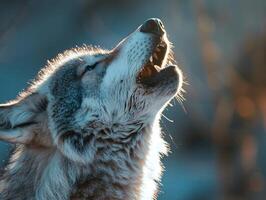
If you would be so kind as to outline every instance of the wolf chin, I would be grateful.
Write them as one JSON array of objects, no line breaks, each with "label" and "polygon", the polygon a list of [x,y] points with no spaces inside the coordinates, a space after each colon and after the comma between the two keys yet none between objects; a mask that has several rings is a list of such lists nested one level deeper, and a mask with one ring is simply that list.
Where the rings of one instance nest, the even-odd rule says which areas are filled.
[{"label": "wolf chin", "polygon": [[169,42],[162,22],[158,19],[153,18],[148,20],[111,50],[105,50],[88,46],[72,49],[60,54],[43,68],[31,85],[14,100],[0,106],[0,139],[17,145],[0,180],[0,200],[140,200],[147,200],[156,199],[157,188],[162,170],[160,158],[168,150],[160,132],[159,121],[162,110],[172,98],[180,93],[182,84],[182,75],[171,56]]}]

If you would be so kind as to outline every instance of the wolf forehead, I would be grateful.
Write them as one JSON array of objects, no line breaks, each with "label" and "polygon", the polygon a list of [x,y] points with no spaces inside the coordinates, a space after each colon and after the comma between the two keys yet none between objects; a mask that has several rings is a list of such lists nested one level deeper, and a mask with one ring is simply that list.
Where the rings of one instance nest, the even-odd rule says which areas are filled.
[{"label": "wolf forehead", "polygon": [[56,79],[57,78],[62,78],[62,75],[67,75],[69,79],[72,78],[72,79],[77,78],[78,74],[77,71],[77,67],[78,67],[94,60],[90,60],[92,59],[97,59],[101,57],[103,57],[103,55],[110,54],[110,50],[101,49],[103,48],[88,45],[84,45],[81,47],[77,47],[67,50],[62,53],[58,54],[54,59],[48,60],[47,64],[39,73],[35,81],[35,84],[40,84],[44,82],[46,80],[50,78]]},{"label": "wolf forehead", "polygon": [[110,51],[102,49],[98,47],[88,46],[83,45],[82,47],[78,47],[67,50],[62,53],[58,54],[54,59],[48,61],[46,66],[40,70],[37,76],[31,84],[29,88],[30,91],[34,91],[38,90],[42,93],[49,93],[58,98],[63,97],[69,97],[74,96],[80,92],[78,88],[80,88],[81,72],[79,71],[81,66],[84,66],[92,64],[98,59],[99,59],[105,55],[110,53]]}]

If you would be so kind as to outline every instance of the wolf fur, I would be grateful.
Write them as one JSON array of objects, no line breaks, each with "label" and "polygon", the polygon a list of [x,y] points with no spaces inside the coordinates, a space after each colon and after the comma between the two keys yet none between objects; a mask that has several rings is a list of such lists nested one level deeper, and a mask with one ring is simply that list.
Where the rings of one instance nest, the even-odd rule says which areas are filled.
[{"label": "wolf fur", "polygon": [[110,51],[87,46],[71,49],[59,55],[42,69],[33,83],[13,101],[0,105],[0,139],[15,144],[16,146],[0,182],[0,200],[7,200],[103,200],[150,200],[156,198],[156,193],[162,170],[160,158],[168,150],[160,132],[159,120],[162,110],[173,97],[180,93],[182,82],[182,75],[177,66],[172,65],[173,61],[170,55],[170,46],[165,33],[163,39],[167,45],[165,56],[162,61],[162,67],[171,65],[171,73],[164,69],[161,73],[170,76],[159,78],[155,85],[147,86],[138,82],[138,75],[144,65],[150,58],[156,44],[153,34],[140,32],[139,28],[131,34]]}]

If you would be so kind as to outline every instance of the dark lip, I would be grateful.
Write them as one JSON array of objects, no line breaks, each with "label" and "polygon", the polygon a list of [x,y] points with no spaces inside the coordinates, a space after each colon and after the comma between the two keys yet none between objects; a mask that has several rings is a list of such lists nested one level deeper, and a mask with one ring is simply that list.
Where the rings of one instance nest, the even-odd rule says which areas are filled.
[{"label": "dark lip", "polygon": [[153,51],[152,52],[148,60],[142,67],[137,76],[137,83],[145,85],[147,85],[150,81],[151,85],[154,85],[154,81],[153,81],[155,77],[158,77],[158,75],[165,67],[163,64],[164,59],[167,59],[167,52],[169,44],[161,37],[159,38],[155,38]]},{"label": "dark lip", "polygon": [[166,67],[160,70],[161,71],[148,78],[142,80],[141,83],[144,87],[144,88],[149,89],[156,88],[162,86],[166,86],[173,83],[176,87],[180,77],[178,70],[176,69],[179,68],[175,65],[170,65]]}]

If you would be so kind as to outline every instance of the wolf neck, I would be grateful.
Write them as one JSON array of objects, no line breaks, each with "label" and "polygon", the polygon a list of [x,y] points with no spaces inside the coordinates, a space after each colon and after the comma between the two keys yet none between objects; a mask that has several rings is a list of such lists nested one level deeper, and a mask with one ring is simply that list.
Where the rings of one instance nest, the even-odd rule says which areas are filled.
[{"label": "wolf neck", "polygon": [[113,147],[108,145],[98,150],[96,157],[89,169],[83,169],[83,174],[76,184],[76,190],[72,192],[71,198],[76,199],[91,199],[95,200],[102,199],[122,200],[126,199],[131,200],[140,199],[140,188],[142,184],[143,171],[146,155],[149,149],[150,127],[146,127],[137,133],[133,133],[135,138],[131,145],[125,144],[120,149],[119,144],[115,144]]},{"label": "wolf neck", "polygon": [[[55,150],[33,150],[23,146],[17,147],[17,152],[13,156],[13,160],[9,166],[1,183],[0,188],[1,194],[0,199],[12,199],[17,200],[22,198],[42,200],[46,199],[55,200],[82,199],[91,199],[95,200],[100,199],[126,199],[130,200],[137,199],[147,199],[152,198],[152,190],[149,198],[145,196],[142,190],[146,190],[145,185],[149,188],[157,189],[154,181],[159,179],[160,175],[160,162],[159,158],[164,145],[159,133],[159,127],[157,123],[150,126],[147,126],[135,135],[135,141],[133,145],[119,149],[107,146],[98,150],[94,161],[87,166],[79,165],[68,160]],[[155,169],[147,172],[148,168]],[[154,139],[150,143],[150,137]]]},{"label": "wolf neck", "polygon": [[0,186],[0,199],[6,200],[11,199],[17,200],[22,199],[34,199],[34,194],[36,190],[36,186],[38,185],[41,178],[45,169],[48,165],[50,159],[54,153],[54,150],[50,149],[39,149],[35,148],[33,149],[28,147],[24,145],[20,145],[16,147],[16,148],[10,160],[10,164],[6,167],[6,171],[1,179]]}]

